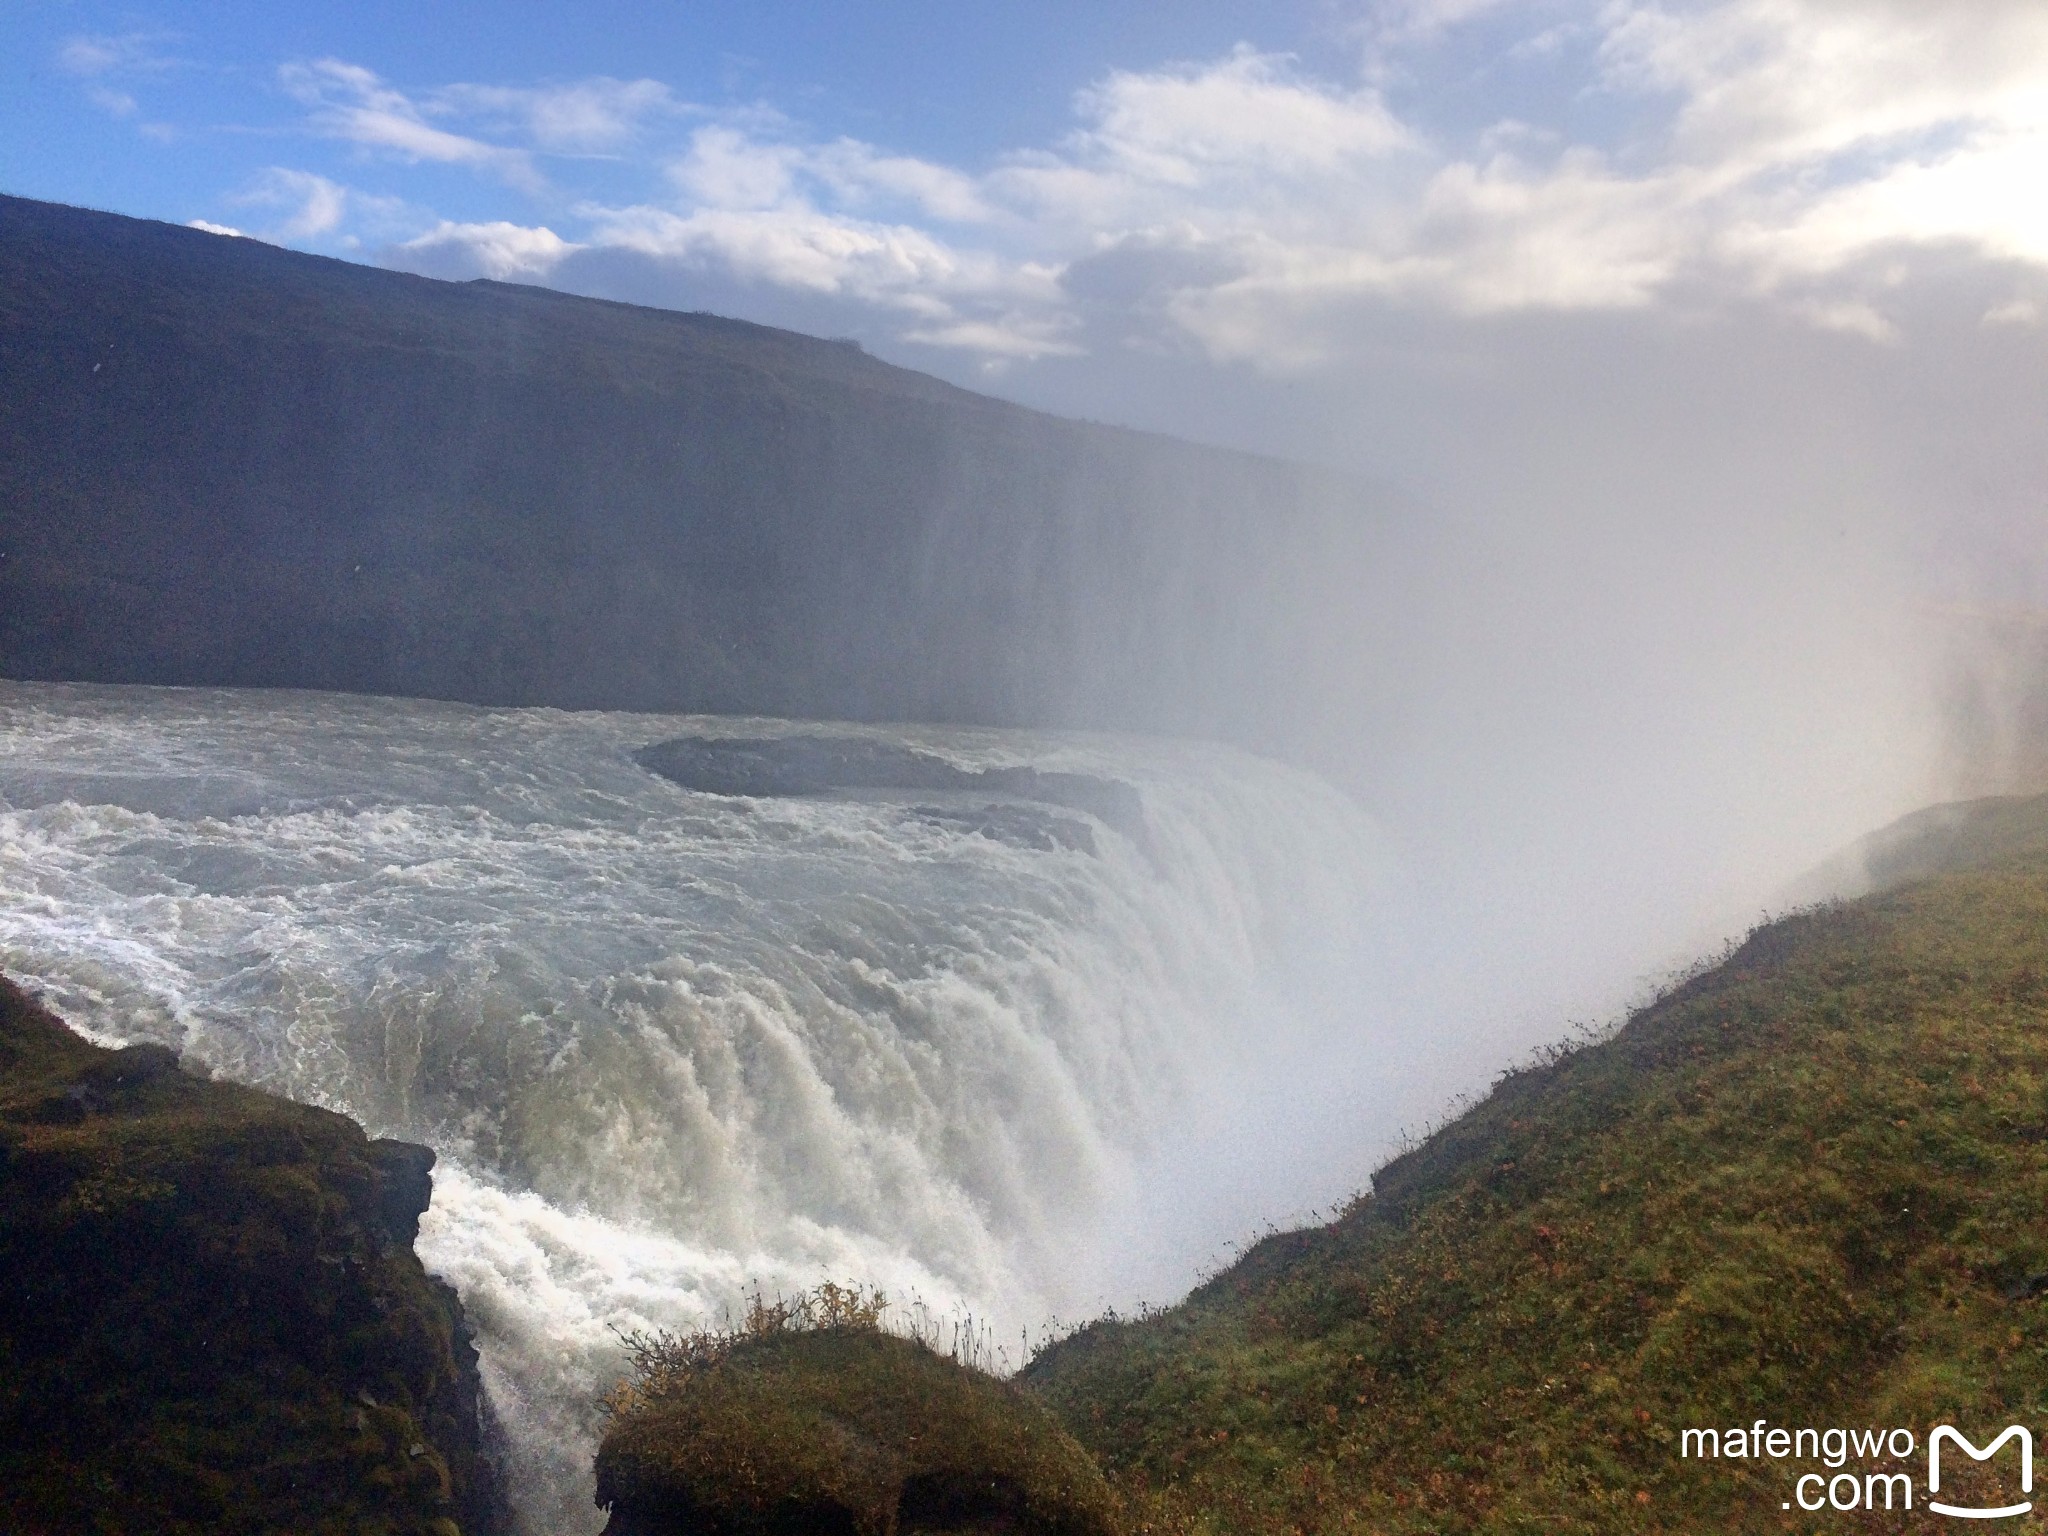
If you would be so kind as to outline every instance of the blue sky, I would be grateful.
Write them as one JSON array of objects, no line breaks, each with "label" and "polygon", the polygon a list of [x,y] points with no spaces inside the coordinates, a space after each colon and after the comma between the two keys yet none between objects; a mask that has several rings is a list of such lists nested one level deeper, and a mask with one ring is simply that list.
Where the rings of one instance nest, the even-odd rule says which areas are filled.
[{"label": "blue sky", "polygon": [[[1340,41],[1311,5],[1220,3],[1134,9],[1081,4],[951,6],[894,4],[806,8],[759,5],[362,4],[102,6],[23,0],[6,17],[5,173],[14,189],[48,196],[97,197],[169,216],[198,202],[216,208],[229,185],[208,178],[266,162],[260,147],[225,139],[290,139],[303,116],[275,86],[284,63],[332,57],[361,63],[414,88],[464,80],[528,84],[596,77],[660,79],[682,99],[719,109],[779,102],[821,131],[885,139],[911,152],[951,159],[987,157],[1060,131],[1075,88],[1108,65],[1144,65],[1185,52],[1217,54],[1246,39],[1313,48]],[[125,123],[98,105],[65,52],[78,38],[122,40],[131,51],[116,88],[148,108]],[[185,155],[135,156],[133,137],[143,118],[175,126]],[[268,156],[303,162],[312,146],[300,144]]]},{"label": "blue sky", "polygon": [[[5,18],[4,177],[17,192],[101,202],[166,218],[223,212],[240,176],[279,159],[300,167],[348,168],[308,139],[297,104],[277,87],[280,67],[327,57],[358,62],[414,89],[464,80],[529,85],[597,78],[659,80],[682,101],[719,111],[774,106],[823,135],[850,134],[949,162],[992,160],[1014,146],[1056,137],[1068,124],[1074,91],[1106,69],[1223,53],[1242,41],[1337,55],[1346,39],[1321,6],[1216,0],[1167,8],[1068,3],[957,6],[878,3],[858,6],[451,4],[97,6],[24,0]],[[96,79],[66,57],[80,38],[118,43],[126,56]],[[439,189],[449,213],[498,213],[487,191],[452,184]],[[137,154],[136,134],[152,123],[175,131],[160,154]],[[116,91],[138,103],[135,113],[108,113],[104,100]]]}]

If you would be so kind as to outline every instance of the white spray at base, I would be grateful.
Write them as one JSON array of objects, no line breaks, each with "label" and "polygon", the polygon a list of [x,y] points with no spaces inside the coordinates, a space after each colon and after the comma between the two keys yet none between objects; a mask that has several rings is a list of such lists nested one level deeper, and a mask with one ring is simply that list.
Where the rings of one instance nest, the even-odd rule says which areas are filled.
[{"label": "white spray at base", "polygon": [[0,964],[100,1038],[166,1042],[224,1075],[337,1109],[441,1153],[421,1257],[455,1284],[477,1329],[522,1525],[534,1532],[590,1531],[596,1396],[621,1370],[615,1328],[681,1327],[728,1316],[753,1285],[788,1291],[848,1278],[986,1319],[997,1340],[1118,1301],[1177,1293],[1237,1228],[1200,1194],[1205,1170],[1308,1151],[1287,1083],[1362,1086],[1386,890],[1372,829],[1352,804],[1312,776],[1214,745],[1124,738],[926,728],[835,728],[979,767],[1022,764],[1121,780],[1143,796],[1142,840],[1087,818],[1094,848],[1007,835],[927,793],[754,800],[690,793],[641,769],[631,750],[682,733],[762,735],[804,729],[783,723],[507,710],[313,694],[0,684]]}]

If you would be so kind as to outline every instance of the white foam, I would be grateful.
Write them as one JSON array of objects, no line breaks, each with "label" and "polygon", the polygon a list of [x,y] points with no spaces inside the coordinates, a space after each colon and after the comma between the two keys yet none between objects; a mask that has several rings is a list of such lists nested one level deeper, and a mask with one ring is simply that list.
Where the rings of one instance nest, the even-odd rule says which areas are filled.
[{"label": "white foam", "polygon": [[1097,854],[1000,842],[885,797],[747,802],[687,793],[640,770],[630,749],[711,722],[319,696],[0,684],[0,962],[101,1038],[171,1043],[226,1074],[352,1113],[374,1132],[429,1142],[443,1154],[420,1252],[459,1289],[478,1327],[489,1391],[511,1438],[521,1516],[530,1531],[595,1531],[589,1476],[597,1394],[621,1368],[614,1328],[692,1325],[736,1307],[744,1288],[855,1278],[988,1319],[997,1336],[1184,1284],[1215,1238],[1191,1183],[1228,1129],[1271,1159],[1291,1147],[1280,1084],[1358,1078],[1384,866],[1360,812],[1316,779],[1239,753],[1191,743],[927,728],[871,732],[974,764],[1019,763],[1119,777],[1144,795],[1147,847],[1097,824]]}]

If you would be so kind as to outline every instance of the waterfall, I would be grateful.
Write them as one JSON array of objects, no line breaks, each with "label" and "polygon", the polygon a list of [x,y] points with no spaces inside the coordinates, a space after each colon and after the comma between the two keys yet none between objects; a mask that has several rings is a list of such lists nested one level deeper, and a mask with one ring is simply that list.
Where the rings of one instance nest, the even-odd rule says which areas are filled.
[{"label": "waterfall", "polygon": [[1184,1289],[1212,1242],[1200,1181],[1249,1142],[1286,1151],[1288,1084],[1363,1070],[1391,886],[1373,826],[1353,804],[1311,775],[1231,749],[1192,741],[952,728],[834,727],[839,737],[918,751],[964,771],[1024,767],[1127,784],[1143,806],[1143,828],[1112,826],[1074,809],[1009,805],[998,815],[962,789],[741,799],[690,792],[641,768],[635,750],[677,735],[818,732],[779,722],[479,708],[339,695],[0,683],[0,963],[97,1039],[167,1043],[219,1074],[352,1114],[372,1132],[430,1143],[441,1155],[419,1252],[458,1288],[479,1334],[487,1388],[509,1437],[514,1500],[531,1531],[589,1531],[595,1396],[621,1369],[614,1330],[716,1321],[757,1283],[771,1291],[850,1277],[984,1320],[1015,1359],[1019,1332],[1129,1298]]}]

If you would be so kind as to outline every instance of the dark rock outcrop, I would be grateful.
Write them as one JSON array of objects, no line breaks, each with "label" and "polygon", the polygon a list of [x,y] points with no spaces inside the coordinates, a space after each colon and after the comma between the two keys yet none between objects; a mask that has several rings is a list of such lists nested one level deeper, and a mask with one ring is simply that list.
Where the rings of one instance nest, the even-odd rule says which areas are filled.
[{"label": "dark rock outcrop", "polygon": [[411,1247],[431,1191],[431,1150],[368,1137],[347,1117],[186,1073],[162,1045],[105,1050],[82,1039],[15,985],[0,977],[0,1529],[31,1532],[227,1533],[320,1530],[486,1536],[509,1525],[486,1457],[475,1351],[453,1290],[426,1274]]},{"label": "dark rock outcrop", "polygon": [[[1128,783],[1089,775],[1016,766],[964,769],[914,748],[858,736],[805,733],[772,738],[684,737],[649,745],[634,755],[643,767],[686,788],[719,795],[770,797],[821,795],[843,791],[894,792],[913,796],[941,793],[1059,806],[1092,816],[1142,846],[1148,841],[1142,794]],[[1024,814],[1015,805],[914,806],[923,819],[966,827],[1001,840],[1095,852],[1092,834],[1084,823]]]},{"label": "dark rock outcrop", "polygon": [[819,718],[1205,730],[1247,722],[1294,669],[1279,616],[1306,612],[1295,577],[1312,560],[1303,532],[1356,493],[1277,461],[1053,417],[967,392],[836,344],[736,321],[571,297],[528,286],[433,281],[142,220],[0,197],[0,677],[118,682],[302,687],[504,704],[700,711]]}]

